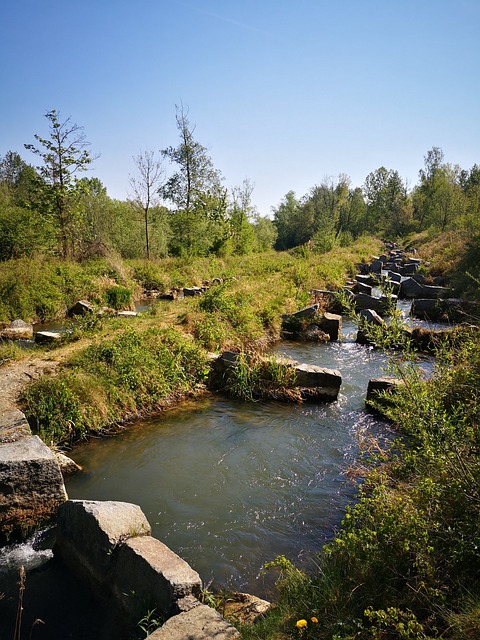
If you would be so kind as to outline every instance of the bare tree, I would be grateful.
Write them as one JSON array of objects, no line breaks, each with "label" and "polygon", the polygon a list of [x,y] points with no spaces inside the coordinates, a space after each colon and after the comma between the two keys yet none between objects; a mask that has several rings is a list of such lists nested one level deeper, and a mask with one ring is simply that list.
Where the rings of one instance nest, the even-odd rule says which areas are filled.
[{"label": "bare tree", "polygon": [[165,175],[161,159],[155,157],[155,152],[151,150],[145,150],[138,155],[133,157],[137,170],[138,176],[130,176],[130,182],[133,192],[133,205],[142,211],[145,233],[146,258],[150,259],[149,227],[151,220],[151,209],[159,204],[160,200],[158,193],[164,183]]}]

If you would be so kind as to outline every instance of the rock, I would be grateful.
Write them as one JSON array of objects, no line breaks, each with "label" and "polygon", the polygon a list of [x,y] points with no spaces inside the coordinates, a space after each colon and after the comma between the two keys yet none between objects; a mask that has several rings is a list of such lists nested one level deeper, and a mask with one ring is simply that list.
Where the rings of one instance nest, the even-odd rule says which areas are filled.
[{"label": "rock", "polygon": [[0,330],[0,338],[15,340],[22,339],[28,340],[33,338],[33,325],[25,322],[21,319],[17,319],[12,322]]},{"label": "rock", "polygon": [[399,267],[399,270],[402,276],[410,276],[414,274],[415,274],[419,267],[419,264],[413,263],[407,263]]},{"label": "rock", "polygon": [[297,334],[294,336],[288,334],[288,332],[285,332],[285,337],[292,339],[310,342],[318,342],[325,343],[330,341],[330,336],[321,329],[318,324],[313,324],[309,325]]},{"label": "rock", "polygon": [[407,278],[401,282],[400,291],[400,297],[405,298],[415,298],[428,297],[421,295],[424,289],[424,285],[418,282],[412,278]]},{"label": "rock", "polygon": [[384,406],[388,404],[388,400],[380,394],[385,392],[389,393],[403,384],[403,380],[391,377],[384,376],[369,380],[366,398],[367,403],[373,401]]},{"label": "rock", "polygon": [[82,576],[87,582],[102,588],[109,583],[114,555],[114,551],[120,543],[133,536],[150,536],[151,528],[139,506],[123,502],[76,500],[70,500],[59,507],[57,522],[57,542],[54,551],[76,575]]},{"label": "rock", "polygon": [[337,370],[324,368],[313,365],[295,363],[296,385],[300,389],[303,400],[320,400],[328,402],[337,400],[342,380],[341,373]]},{"label": "rock", "polygon": [[359,313],[362,322],[379,326],[383,326],[384,322],[383,320],[377,312],[371,309],[362,309]]},{"label": "rock", "polygon": [[329,336],[330,341],[334,341],[338,340],[340,335],[342,323],[342,317],[341,315],[325,312],[321,318],[318,318],[316,322],[320,329]]},{"label": "rock", "polygon": [[22,438],[32,435],[28,422],[23,412],[17,409],[8,409],[0,413],[0,444],[14,442]]},{"label": "rock", "polygon": [[384,278],[382,285],[382,291],[387,292],[396,296],[400,295],[401,284],[395,281],[388,278]]},{"label": "rock", "polygon": [[62,339],[64,333],[55,331],[39,331],[34,334],[35,343],[40,344],[49,344],[53,343]]},{"label": "rock", "polygon": [[383,268],[383,263],[381,260],[377,259],[372,262],[369,266],[369,270],[371,273],[380,274]]},{"label": "rock", "polygon": [[137,317],[138,315],[139,314],[135,311],[127,310],[117,311],[117,317],[122,317],[126,318],[133,317]]},{"label": "rock", "polygon": [[202,288],[198,287],[186,287],[183,289],[183,293],[185,297],[191,297],[198,296],[202,294]]},{"label": "rock", "polygon": [[408,336],[414,345],[420,350],[426,353],[435,353],[436,349],[443,343],[446,343],[453,336],[453,329],[433,329],[422,327],[406,328]]},{"label": "rock", "polygon": [[54,516],[58,508],[67,498],[62,475],[55,454],[36,436],[27,436],[10,443],[0,444],[0,542],[5,542],[10,537],[19,538],[27,528],[46,522]]},{"label": "rock", "polygon": [[402,279],[402,276],[400,275],[401,274],[394,271],[390,270],[388,272],[388,276],[389,280],[394,281],[392,282],[400,283]]},{"label": "rock", "polygon": [[202,604],[188,611],[181,613],[170,618],[158,629],[148,636],[152,640],[240,640],[241,636],[237,629],[229,623],[215,610]]},{"label": "rock", "polygon": [[424,299],[429,298],[434,299],[447,297],[450,292],[449,288],[421,284],[412,278],[406,278],[401,284],[401,296],[407,298],[420,298]]},{"label": "rock", "polygon": [[67,316],[70,317],[77,315],[81,316],[94,312],[95,308],[91,303],[85,300],[80,300],[67,311]]},{"label": "rock", "polygon": [[317,313],[319,309],[319,303],[315,303],[315,304],[308,307],[302,309],[291,314],[289,314],[289,317],[298,318],[314,317]]},{"label": "rock", "polygon": [[355,306],[358,311],[365,309],[370,309],[382,313],[387,312],[390,306],[396,306],[397,299],[396,295],[382,296],[379,298],[373,296],[369,296],[365,294],[360,293],[355,295]]},{"label": "rock", "polygon": [[379,279],[371,275],[356,274],[355,279],[359,283],[371,286],[377,286],[379,281]]},{"label": "rock", "polygon": [[274,607],[271,603],[249,594],[237,592],[233,592],[222,604],[222,611],[225,618],[234,622],[239,622],[242,624],[254,624],[262,618]]},{"label": "rock", "polygon": [[372,294],[372,286],[370,285],[365,284],[361,282],[357,282],[356,292],[359,293],[363,293],[371,296]]},{"label": "rock", "polygon": [[[329,402],[334,401],[337,399],[342,380],[340,371],[319,367],[314,365],[302,364],[294,360],[279,357],[278,361],[294,369],[296,376],[296,380],[294,389],[298,390],[303,400],[315,400]],[[211,362],[212,374],[210,380],[211,387],[216,390],[223,389],[228,386],[229,372],[235,364],[240,354],[232,352],[225,352],[220,356]]]},{"label": "rock", "polygon": [[73,461],[72,459],[60,452],[55,452],[55,455],[59,464],[61,472],[64,477],[70,475],[72,475],[80,471],[82,471],[82,467]]},{"label": "rock", "polygon": [[[171,614],[175,611],[177,601],[191,595],[199,597],[202,584],[199,575],[181,558],[160,541],[149,536],[128,538],[118,549],[111,581],[114,593],[125,609],[133,615],[142,615],[142,608],[145,602],[151,602],[159,611]],[[131,592],[135,593],[135,600],[130,597]]]}]

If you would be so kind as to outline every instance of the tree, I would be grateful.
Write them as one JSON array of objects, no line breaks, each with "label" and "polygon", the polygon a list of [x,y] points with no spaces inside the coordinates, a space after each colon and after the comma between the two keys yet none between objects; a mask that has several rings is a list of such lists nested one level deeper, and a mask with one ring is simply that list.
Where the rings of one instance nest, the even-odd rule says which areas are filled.
[{"label": "tree", "polygon": [[215,169],[205,147],[194,139],[195,127],[190,125],[187,114],[182,106],[176,108],[176,121],[181,140],[177,147],[169,147],[161,151],[163,157],[179,167],[158,191],[160,195],[175,206],[171,222],[174,233],[171,244],[173,253],[180,255],[203,255],[219,247],[227,238],[227,223],[226,216],[227,202],[226,191],[222,185],[222,177],[219,171]]},{"label": "tree", "polygon": [[459,224],[467,207],[467,200],[461,184],[462,180],[462,173],[459,167],[443,162],[443,151],[437,147],[433,147],[424,158],[424,169],[419,171],[420,182],[413,195],[414,213],[421,230],[429,227],[444,230],[451,226]]},{"label": "tree", "polygon": [[144,225],[146,258],[150,259],[149,227],[151,222],[151,210],[159,204],[160,197],[159,194],[164,182],[165,172],[163,168],[161,160],[155,157],[155,152],[151,150],[146,150],[133,158],[139,175],[136,177],[130,177],[130,183],[133,190],[133,206],[137,209],[142,211]]},{"label": "tree", "polygon": [[241,186],[234,187],[232,190],[232,201],[229,212],[230,218],[231,239],[233,246],[233,252],[241,255],[249,253],[253,251],[255,247],[255,234],[250,219],[256,214],[256,207],[251,203],[251,198],[254,188],[254,184],[246,177]]},{"label": "tree", "polygon": [[276,248],[282,250],[288,249],[305,243],[311,238],[314,228],[314,223],[313,210],[306,207],[300,203],[296,196],[294,191],[288,191],[276,209],[273,209],[274,216],[273,221],[277,231]]},{"label": "tree", "polygon": [[34,137],[41,146],[33,144],[24,144],[26,149],[41,157],[43,165],[37,167],[47,186],[45,193],[49,212],[53,217],[58,228],[62,257],[66,259],[74,254],[76,242],[81,234],[75,208],[78,194],[76,178],[76,174],[87,170],[93,159],[88,150],[89,144],[86,139],[83,128],[71,122],[70,118],[60,122],[60,113],[55,110],[51,110],[44,115],[49,122],[49,138],[43,138],[36,133]]},{"label": "tree", "polygon": [[397,170],[388,170],[383,166],[368,175],[363,188],[367,205],[367,227],[372,231],[377,231],[396,236],[400,235],[406,231],[410,219],[407,189]]}]

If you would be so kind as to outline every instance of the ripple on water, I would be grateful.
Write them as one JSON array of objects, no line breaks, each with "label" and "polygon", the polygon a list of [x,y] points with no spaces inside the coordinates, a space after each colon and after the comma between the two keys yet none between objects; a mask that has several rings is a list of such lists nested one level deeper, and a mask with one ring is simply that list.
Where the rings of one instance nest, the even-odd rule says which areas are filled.
[{"label": "ripple on water", "polygon": [[357,453],[357,433],[373,430],[380,434],[386,427],[364,412],[364,399],[369,378],[380,375],[387,359],[381,354],[348,341],[326,345],[286,343],[278,350],[297,360],[340,370],[343,378],[342,392],[337,403],[292,405],[280,403],[244,403],[222,398],[189,406],[156,419],[146,420],[114,438],[87,443],[75,449],[72,456],[85,469],[85,473],[67,479],[67,490],[71,498],[122,500],[139,504],[151,522],[154,534],[188,561],[205,579],[262,594],[266,585],[256,579],[263,564],[281,553],[301,563],[309,560],[331,536],[355,490],[354,486],[345,481],[345,471]]}]

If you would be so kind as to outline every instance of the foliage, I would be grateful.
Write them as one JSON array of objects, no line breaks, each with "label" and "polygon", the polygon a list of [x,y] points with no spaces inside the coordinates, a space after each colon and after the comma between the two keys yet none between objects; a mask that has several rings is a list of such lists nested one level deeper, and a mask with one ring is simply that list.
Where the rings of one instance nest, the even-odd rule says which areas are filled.
[{"label": "foliage", "polygon": [[229,371],[225,390],[233,396],[245,401],[252,401],[259,398],[268,399],[285,399],[301,401],[301,397],[295,390],[296,375],[294,368],[285,361],[280,360],[276,357],[261,358],[255,353],[246,353],[242,351],[237,355],[234,365]]},{"label": "foliage", "polygon": [[40,436],[47,442],[70,442],[86,437],[89,433],[101,430],[116,422],[158,409],[177,395],[192,392],[206,374],[206,359],[201,350],[176,330],[164,330],[150,329],[140,332],[130,328],[115,337],[92,345],[73,356],[66,367],[56,377],[42,378],[31,385],[24,395],[23,402],[26,415]]},{"label": "foliage", "polygon": [[4,341],[0,339],[0,367],[10,362],[21,359],[25,356],[25,351],[20,347],[14,341],[6,340]]},{"label": "foliage", "polygon": [[116,310],[128,308],[132,302],[132,291],[122,286],[117,285],[107,289],[105,292],[105,299],[108,305],[109,306]]},{"label": "foliage", "polygon": [[61,250],[61,254],[64,259],[75,256],[77,242],[81,234],[79,210],[77,204],[79,190],[75,177],[75,173],[87,170],[92,158],[87,148],[89,146],[82,128],[72,123],[69,118],[61,122],[59,113],[55,110],[51,110],[44,115],[49,122],[49,138],[44,138],[36,133],[34,137],[40,145],[25,144],[26,149],[41,157],[43,163],[38,169],[45,182],[44,190],[46,213],[54,220],[58,230]]}]

